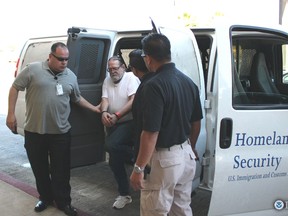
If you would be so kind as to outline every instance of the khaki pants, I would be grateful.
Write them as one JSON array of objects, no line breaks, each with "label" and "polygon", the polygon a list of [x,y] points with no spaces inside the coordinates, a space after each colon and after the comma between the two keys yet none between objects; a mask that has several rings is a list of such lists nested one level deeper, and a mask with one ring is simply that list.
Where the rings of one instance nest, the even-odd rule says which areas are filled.
[{"label": "khaki pants", "polygon": [[192,210],[190,206],[191,202],[191,198],[192,182],[195,174],[196,166],[195,156],[190,145],[185,141],[182,145],[175,145],[170,148],[160,149],[155,150],[151,159],[151,170],[144,182],[144,189],[141,190],[140,209],[140,216],[168,216],[191,216],[192,214]]}]

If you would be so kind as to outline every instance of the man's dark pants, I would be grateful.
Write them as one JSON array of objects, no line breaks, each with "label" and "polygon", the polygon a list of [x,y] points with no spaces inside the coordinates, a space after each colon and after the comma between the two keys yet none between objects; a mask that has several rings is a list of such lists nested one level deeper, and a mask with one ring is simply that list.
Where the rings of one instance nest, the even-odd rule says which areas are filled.
[{"label": "man's dark pants", "polygon": [[111,169],[118,184],[118,191],[121,196],[125,196],[130,194],[130,184],[128,176],[126,171],[125,164],[128,163],[133,163],[133,157],[134,135],[134,125],[133,121],[129,121],[117,124],[112,127],[107,127],[106,130],[107,134],[105,144],[106,151],[109,153],[109,164]]},{"label": "man's dark pants", "polygon": [[55,201],[57,207],[61,208],[67,205],[71,204],[71,199],[70,195],[71,191],[70,180],[70,151],[71,137],[69,132],[62,134],[44,134],[32,133],[25,130],[25,146],[28,158],[33,172],[36,180],[36,185],[38,192],[40,196],[39,199],[49,203]]}]

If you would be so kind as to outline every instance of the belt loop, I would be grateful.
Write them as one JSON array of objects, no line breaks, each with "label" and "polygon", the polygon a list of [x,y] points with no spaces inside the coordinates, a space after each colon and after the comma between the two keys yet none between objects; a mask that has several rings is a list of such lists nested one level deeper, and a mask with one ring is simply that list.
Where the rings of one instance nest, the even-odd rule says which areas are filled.
[{"label": "belt loop", "polygon": [[170,151],[170,147],[168,147],[168,151]]},{"label": "belt loop", "polygon": [[183,149],[182,143],[181,145],[180,143],[181,149]]}]

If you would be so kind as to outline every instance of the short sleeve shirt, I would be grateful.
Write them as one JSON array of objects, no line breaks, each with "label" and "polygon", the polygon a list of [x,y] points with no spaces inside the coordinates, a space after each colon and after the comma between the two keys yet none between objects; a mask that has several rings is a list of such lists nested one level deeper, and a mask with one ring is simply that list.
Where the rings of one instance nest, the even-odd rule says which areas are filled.
[{"label": "short sleeve shirt", "polygon": [[[67,68],[62,72],[56,75],[52,73],[48,66],[48,61],[44,62],[39,62],[28,64],[16,78],[13,83],[13,87],[20,91],[26,90],[26,113],[25,130],[36,133],[43,134],[59,134],[68,132],[71,126],[68,120],[71,108],[70,107],[70,102],[80,102],[80,92],[77,81],[77,77],[71,70]],[[59,95],[58,96],[56,86],[58,83],[63,90],[63,94]]]},{"label": "short sleeve shirt", "polygon": [[[110,113],[114,113],[119,111],[120,110],[126,105],[128,101],[130,96],[135,94],[140,83],[140,80],[132,73],[134,72],[125,72],[120,82],[116,84],[115,85],[110,77],[108,75],[104,81],[102,89],[102,97],[107,98],[108,100],[109,105],[108,110]],[[133,113],[129,112],[118,121],[118,123],[124,122],[133,119],[132,114]]]},{"label": "short sleeve shirt", "polygon": [[143,124],[143,130],[151,132],[159,132],[158,139],[155,147],[167,148],[176,144],[180,144],[189,138],[192,122],[201,120],[203,117],[199,93],[198,87],[196,85],[192,80],[177,69],[174,63],[169,63],[162,66],[157,70],[155,75],[144,85],[142,90],[143,94],[142,96]]}]

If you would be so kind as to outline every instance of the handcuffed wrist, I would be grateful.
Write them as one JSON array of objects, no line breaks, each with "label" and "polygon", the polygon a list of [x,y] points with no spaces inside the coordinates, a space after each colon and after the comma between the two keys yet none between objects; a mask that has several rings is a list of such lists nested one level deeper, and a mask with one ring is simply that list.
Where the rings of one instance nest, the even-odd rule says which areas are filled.
[{"label": "handcuffed wrist", "polygon": [[121,117],[121,116],[119,112],[114,112],[116,113],[112,113],[117,117],[118,121]]}]

